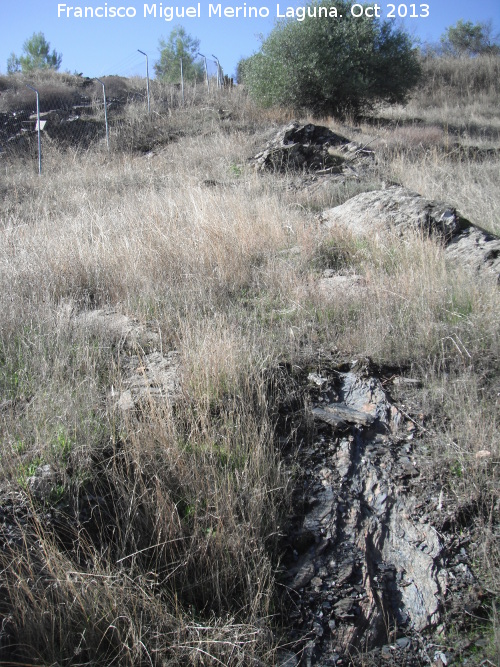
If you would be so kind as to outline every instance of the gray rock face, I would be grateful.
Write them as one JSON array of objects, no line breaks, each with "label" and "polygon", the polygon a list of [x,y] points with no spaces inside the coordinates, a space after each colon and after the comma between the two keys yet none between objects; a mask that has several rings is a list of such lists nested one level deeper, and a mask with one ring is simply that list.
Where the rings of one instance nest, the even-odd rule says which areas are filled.
[{"label": "gray rock face", "polygon": [[30,493],[35,497],[39,499],[43,499],[49,496],[50,493],[54,488],[57,481],[57,474],[48,463],[44,465],[40,466],[36,469],[35,474],[28,478],[27,482]]},{"label": "gray rock face", "polygon": [[441,203],[430,201],[407,189],[396,186],[385,190],[362,193],[352,198],[340,206],[325,211],[321,216],[326,227],[342,226],[347,228],[356,234],[365,235],[396,233],[403,235],[410,230],[416,230],[439,239],[445,244],[446,252],[449,258],[484,274],[488,273],[498,278],[500,274],[500,238],[480,228],[459,215],[454,208]]},{"label": "gray rock face", "polygon": [[141,355],[125,356],[121,359],[121,367],[123,379],[123,384],[117,404],[119,408],[126,412],[142,404],[161,401],[172,404],[180,395],[179,372],[179,354],[175,351],[171,351],[164,355],[159,352]]},{"label": "gray rock face", "polygon": [[289,588],[296,628],[296,636],[309,633],[308,651],[311,664],[324,665],[335,664],[339,656],[384,645],[391,627],[409,633],[418,633],[439,622],[442,600],[447,588],[447,572],[443,564],[444,544],[429,520],[414,521],[416,500],[408,491],[407,480],[420,476],[412,456],[410,431],[414,427],[389,399],[380,380],[370,373],[369,359],[352,362],[350,369],[322,376],[316,373],[309,376],[313,399],[311,411],[318,428],[315,440],[297,453],[293,463],[303,469],[303,478],[295,495],[295,530],[291,534],[289,549],[290,556],[285,583]]}]

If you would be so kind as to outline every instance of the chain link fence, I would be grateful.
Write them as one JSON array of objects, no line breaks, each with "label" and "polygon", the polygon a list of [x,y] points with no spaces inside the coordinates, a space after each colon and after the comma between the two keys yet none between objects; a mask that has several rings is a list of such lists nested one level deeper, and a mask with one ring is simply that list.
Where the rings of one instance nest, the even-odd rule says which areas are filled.
[{"label": "chain link fence", "polygon": [[[160,117],[168,116],[173,110],[202,104],[206,101],[215,101],[223,89],[232,87],[232,81],[226,77],[219,82],[217,66],[213,64],[207,68],[208,80],[191,84],[168,84],[159,80],[152,80],[149,87],[150,95],[150,111],[148,115],[147,79],[143,76],[105,76],[98,79],[87,78],[80,74],[63,74],[51,71],[41,71],[32,76],[22,75],[0,76],[0,156],[22,156],[37,159],[40,136],[41,152],[50,145],[86,149],[91,145],[101,142],[114,150],[126,149],[132,147],[120,141],[123,126],[142,125],[147,134],[147,126]],[[39,102],[37,111],[37,92]]]}]

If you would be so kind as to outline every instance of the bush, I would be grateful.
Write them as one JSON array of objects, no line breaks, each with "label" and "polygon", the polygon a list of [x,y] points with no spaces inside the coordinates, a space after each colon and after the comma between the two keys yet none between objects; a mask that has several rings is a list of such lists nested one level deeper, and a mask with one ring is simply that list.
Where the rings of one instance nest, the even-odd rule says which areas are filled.
[{"label": "bush", "polygon": [[[330,0],[323,0],[307,5],[303,20],[285,20],[279,23],[263,43],[260,51],[245,61],[239,69],[252,96],[263,106],[283,105],[324,115],[331,114],[339,116],[356,115],[373,107],[377,102],[398,103],[404,102],[409,91],[419,81],[420,67],[417,55],[407,34],[392,27],[390,23],[367,17],[353,17],[350,11],[351,5],[343,0],[334,3]],[[340,17],[325,17],[329,12],[334,13],[336,7]]]},{"label": "bush", "polygon": [[483,54],[496,55],[500,54],[499,35],[493,35],[492,22],[478,23],[474,24],[470,21],[459,20],[456,24],[447,28],[441,38],[441,43],[444,53],[455,56],[475,56]]}]

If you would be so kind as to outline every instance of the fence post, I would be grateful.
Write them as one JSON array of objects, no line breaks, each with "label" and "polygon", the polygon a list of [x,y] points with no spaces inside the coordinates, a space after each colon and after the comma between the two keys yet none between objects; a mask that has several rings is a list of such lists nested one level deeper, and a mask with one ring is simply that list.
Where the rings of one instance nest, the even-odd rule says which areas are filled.
[{"label": "fence post", "polygon": [[147,89],[147,98],[148,114],[150,114],[150,93],[149,76],[148,59],[148,55],[144,52],[138,49],[138,52],[145,56],[146,58],[146,67]]},{"label": "fence post", "polygon": [[108,152],[109,150],[109,131],[108,127],[107,110],[107,106],[105,89],[105,85],[101,80],[96,77],[96,80],[102,85],[103,93],[104,112],[105,116],[106,139],[107,147]]},{"label": "fence post", "polygon": [[181,56],[180,61],[180,67],[181,81],[182,101],[184,107],[185,105],[184,86],[183,66],[183,60]]},{"label": "fence post", "polygon": [[212,56],[214,58],[217,65],[217,87],[219,88],[221,87],[220,70],[220,64],[218,59],[213,53]]},{"label": "fence post", "polygon": [[38,145],[38,172],[41,176],[41,137],[40,116],[39,93],[35,88],[27,84],[25,84],[29,89],[33,90],[36,94],[37,116],[37,123]]},{"label": "fence post", "polygon": [[206,77],[207,89],[208,95],[210,92],[210,87],[208,71],[207,63],[207,59],[203,54],[199,53],[197,55],[202,56],[200,57],[204,58],[205,72]]}]

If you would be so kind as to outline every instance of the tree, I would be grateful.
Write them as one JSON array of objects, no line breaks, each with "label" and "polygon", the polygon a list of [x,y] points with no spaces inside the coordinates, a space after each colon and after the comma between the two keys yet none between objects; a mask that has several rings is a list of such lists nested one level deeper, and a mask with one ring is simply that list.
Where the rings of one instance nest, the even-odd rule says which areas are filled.
[{"label": "tree", "polygon": [[23,49],[24,55],[17,57],[15,53],[11,54],[7,62],[7,69],[8,73],[13,73],[19,71],[26,73],[41,69],[51,69],[58,70],[61,64],[62,58],[62,54],[58,54],[54,49],[50,54],[50,43],[46,41],[43,32],[35,33],[23,43]]},{"label": "tree", "polygon": [[154,66],[156,74],[160,79],[170,83],[179,83],[181,78],[180,69],[180,61],[182,57],[184,81],[202,81],[204,77],[204,71],[202,62],[196,60],[200,42],[186,33],[185,29],[181,26],[177,26],[171,32],[166,42],[162,37],[159,42],[160,59]]},{"label": "tree", "polygon": [[493,35],[492,23],[490,22],[473,24],[470,20],[465,22],[461,19],[454,25],[447,28],[441,38],[441,42],[444,52],[456,56],[471,56],[483,54],[496,54],[500,53],[499,38]]},{"label": "tree", "polygon": [[[263,42],[260,51],[244,62],[241,71],[244,83],[254,98],[264,106],[283,105],[312,111],[317,114],[356,115],[371,108],[378,102],[396,103],[405,101],[409,91],[419,80],[420,68],[417,52],[412,46],[409,36],[401,30],[393,28],[391,23],[364,16],[354,17],[351,13],[351,3],[346,0],[322,0],[311,2],[306,8],[303,20],[290,19],[280,22]],[[334,18],[335,7],[339,16]]]},{"label": "tree", "polygon": [[242,58],[237,62],[236,73],[236,80],[238,84],[244,83],[246,76],[247,70],[247,66],[250,59],[248,58]]}]

